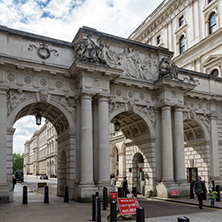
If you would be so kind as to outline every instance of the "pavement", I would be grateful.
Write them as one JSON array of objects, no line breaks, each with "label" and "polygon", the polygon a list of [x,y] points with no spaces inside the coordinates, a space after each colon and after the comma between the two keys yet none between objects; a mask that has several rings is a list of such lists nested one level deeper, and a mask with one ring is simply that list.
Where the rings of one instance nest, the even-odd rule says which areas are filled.
[{"label": "pavement", "polygon": [[[85,221],[92,221],[92,207],[91,203],[81,203],[69,200],[69,203],[64,203],[64,199],[53,194],[50,194],[49,199],[49,204],[44,204],[44,197],[41,192],[37,192],[33,189],[33,185],[28,188],[28,204],[22,204],[23,184],[19,183],[15,185],[14,196],[14,202],[5,204],[0,204],[0,222],[41,222],[61,222],[65,221],[67,222],[76,221],[80,222]],[[147,218],[144,220],[147,222],[169,222],[178,221],[178,217],[186,216],[190,222],[222,222],[222,202],[215,202],[216,208],[209,208],[210,200],[204,201],[204,206],[203,210],[199,210],[197,203],[197,199],[179,198],[167,198],[163,199],[157,198],[146,198],[142,196],[138,196],[138,200],[142,202],[147,201],[155,201],[160,203],[165,202],[163,203],[174,204],[176,209],[178,205],[190,206],[196,209],[195,213],[186,213],[186,215],[181,214],[175,215],[166,216]],[[109,211],[110,213],[110,209],[108,206],[107,210],[101,210],[101,221],[103,222],[108,221]],[[136,219],[128,218],[121,218],[117,221],[136,221]],[[48,180],[46,184],[51,184],[52,187],[56,185],[56,181]],[[32,178],[28,181],[32,184]],[[33,179],[34,184],[35,179]],[[164,208],[167,210],[167,207]]]}]

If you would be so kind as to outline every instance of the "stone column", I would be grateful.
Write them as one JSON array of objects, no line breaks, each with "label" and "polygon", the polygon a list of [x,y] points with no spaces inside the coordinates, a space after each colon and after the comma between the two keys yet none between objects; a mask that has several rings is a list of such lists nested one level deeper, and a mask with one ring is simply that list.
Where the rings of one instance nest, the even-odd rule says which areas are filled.
[{"label": "stone column", "polygon": [[109,145],[109,126],[108,107],[108,98],[103,97],[99,97],[98,102],[98,148],[99,160],[98,158],[99,163],[99,167],[98,171],[99,171],[98,179],[98,183],[101,184],[109,184],[110,176],[110,161],[109,154],[110,156]]},{"label": "stone column", "polygon": [[174,178],[173,173],[173,151],[172,136],[172,132],[171,113],[171,109],[169,106],[165,106],[163,107],[162,108],[162,170],[163,182],[172,182]]},{"label": "stone column", "polygon": [[210,155],[211,175],[210,175],[212,179],[217,180],[221,179],[220,178],[219,154],[218,145],[218,138],[217,121],[217,117],[216,115],[212,115],[210,116],[211,128],[211,146]]},{"label": "stone column", "polygon": [[184,138],[183,119],[183,111],[181,107],[175,107],[174,112],[174,156],[175,160],[174,165],[175,180],[178,182],[184,182],[185,180],[185,165],[184,146]]},{"label": "stone column", "polygon": [[[6,91],[2,90],[0,90],[0,102],[1,106],[0,113],[0,160],[0,203],[3,202],[8,202],[12,200],[9,191],[11,189],[12,173],[12,147],[11,149],[12,145],[11,143],[8,151],[10,155],[11,155],[9,160],[7,154],[7,106],[6,95]],[[7,166],[8,164],[9,168]]]},{"label": "stone column", "polygon": [[80,117],[81,125],[81,131],[80,152],[80,184],[83,185],[92,185],[93,183],[93,152],[92,121],[92,100],[91,96],[87,95],[82,95],[81,100],[81,119]]}]

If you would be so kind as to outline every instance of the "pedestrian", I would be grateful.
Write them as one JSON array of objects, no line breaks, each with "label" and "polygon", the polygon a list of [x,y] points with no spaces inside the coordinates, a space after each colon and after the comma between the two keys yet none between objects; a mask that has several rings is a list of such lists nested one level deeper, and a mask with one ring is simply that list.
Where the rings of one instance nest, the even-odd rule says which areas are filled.
[{"label": "pedestrian", "polygon": [[193,192],[194,196],[196,194],[198,198],[199,206],[200,209],[204,208],[203,207],[203,200],[204,196],[207,192],[206,186],[205,185],[203,181],[201,181],[201,176],[198,176],[198,180],[195,183],[193,187]]},{"label": "pedestrian", "polygon": [[116,178],[114,176],[111,180],[111,184],[115,187],[116,183]]},{"label": "pedestrian", "polygon": [[209,191],[208,195],[209,195],[211,202],[211,207],[214,207],[215,199],[217,192],[212,190],[212,188],[210,188]]},{"label": "pedestrian", "polygon": [[16,182],[16,178],[13,174],[12,179],[12,191],[14,191],[14,189]]},{"label": "pedestrian", "polygon": [[127,178],[125,175],[124,179],[121,184],[121,188],[123,189],[123,197],[127,197],[128,187],[128,183]]}]

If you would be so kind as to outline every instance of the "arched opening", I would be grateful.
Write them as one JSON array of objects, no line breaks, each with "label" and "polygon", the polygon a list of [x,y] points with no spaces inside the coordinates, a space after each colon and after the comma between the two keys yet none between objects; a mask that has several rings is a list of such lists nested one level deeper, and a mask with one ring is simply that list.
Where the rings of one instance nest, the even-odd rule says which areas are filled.
[{"label": "arched opening", "polygon": [[[73,186],[70,185],[75,183],[76,175],[75,173],[70,174],[67,172],[75,172],[76,164],[75,155],[71,155],[70,153],[75,153],[75,137],[73,136],[75,132],[74,128],[70,129],[70,125],[74,126],[72,119],[72,115],[69,115],[70,111],[67,112],[60,104],[55,104],[44,102],[39,102],[25,101],[25,104],[22,104],[15,109],[10,112],[8,123],[9,126],[14,124],[15,122],[23,117],[30,116],[35,116],[37,112],[47,120],[40,130],[36,132],[30,140],[26,143],[25,148],[26,155],[24,159],[25,163],[24,172],[27,174],[31,174],[36,176],[45,175],[48,177],[53,177],[58,179],[57,186],[57,195],[62,196],[64,192],[64,185],[69,186],[69,195],[73,200]],[[14,130],[8,131],[8,138],[13,139]],[[8,150],[13,150],[12,143],[8,143]],[[71,163],[73,164],[67,164],[67,160],[68,156]],[[56,160],[60,158],[60,161]]]},{"label": "arched opening", "polygon": [[192,119],[188,119],[184,120],[184,126],[185,158],[185,162],[187,181],[191,183],[195,181],[196,181],[198,175],[202,175],[201,176],[206,182],[207,183],[209,179],[209,165],[210,161],[209,156],[209,145],[205,137],[204,131],[202,127],[196,120]]},{"label": "arched opening", "polygon": [[144,161],[143,157],[140,153],[136,153],[133,158],[133,164],[132,171],[134,180],[133,181],[133,187],[136,187],[138,192],[142,194],[144,193],[145,178],[144,177]]},{"label": "arched opening", "polygon": [[[110,130],[110,140],[111,152],[110,165],[113,166],[115,158],[114,157],[114,148],[118,147],[119,165],[119,174],[116,185],[120,186],[122,180],[125,175],[127,177],[128,181],[129,190],[136,185],[138,193],[144,193],[149,190],[155,191],[156,169],[150,164],[155,162],[155,144],[153,143],[153,139],[151,139],[151,135],[149,126],[145,119],[138,114],[131,111],[120,113],[114,117],[111,121]],[[120,131],[115,131],[114,125],[117,120],[120,124]]]},{"label": "arched opening", "polygon": [[215,77],[218,77],[219,76],[219,72],[218,69],[215,69],[209,74]]}]

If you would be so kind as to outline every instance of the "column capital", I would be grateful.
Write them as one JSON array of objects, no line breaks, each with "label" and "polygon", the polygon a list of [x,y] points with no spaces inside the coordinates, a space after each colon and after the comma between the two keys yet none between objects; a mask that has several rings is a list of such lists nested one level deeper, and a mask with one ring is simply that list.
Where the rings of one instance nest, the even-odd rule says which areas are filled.
[{"label": "column capital", "polygon": [[162,112],[164,110],[171,110],[171,106],[167,105],[165,105],[161,107]]}]

